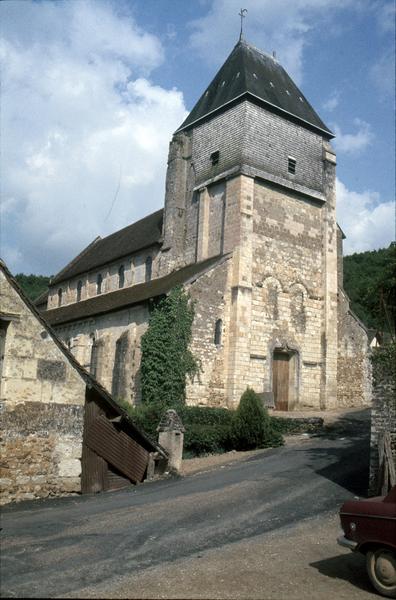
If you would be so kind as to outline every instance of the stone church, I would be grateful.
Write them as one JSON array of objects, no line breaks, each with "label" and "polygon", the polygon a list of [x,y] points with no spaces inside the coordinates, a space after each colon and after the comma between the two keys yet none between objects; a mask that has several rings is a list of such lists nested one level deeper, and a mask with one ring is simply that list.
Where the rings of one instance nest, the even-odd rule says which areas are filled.
[{"label": "stone church", "polygon": [[279,410],[320,409],[364,405],[370,402],[369,370],[366,329],[349,309],[349,302],[342,285],[342,232],[336,223],[335,154],[330,141],[334,136],[275,58],[240,40],[170,142],[164,208],[106,237],[98,237],[51,280],[47,303],[40,302],[46,318],[77,359],[116,397],[135,403],[140,402],[140,340],[148,325],[151,300],[167,294],[175,285],[183,284],[195,302],[192,351],[201,362],[201,371],[187,387],[188,404],[235,407],[247,385],[252,387]]}]

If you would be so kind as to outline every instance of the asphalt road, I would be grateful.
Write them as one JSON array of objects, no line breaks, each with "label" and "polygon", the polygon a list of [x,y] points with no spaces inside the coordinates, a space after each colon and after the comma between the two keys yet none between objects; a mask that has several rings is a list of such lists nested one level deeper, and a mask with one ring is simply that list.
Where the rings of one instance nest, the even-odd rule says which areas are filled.
[{"label": "asphalt road", "polygon": [[369,433],[368,410],[345,415],[335,428],[319,436],[283,448],[267,450],[245,461],[239,461],[211,471],[183,478],[154,482],[107,494],[32,502],[6,507],[2,516],[1,591],[3,597],[60,597],[71,594],[77,597],[83,588],[100,589],[127,573],[131,575],[144,573],[145,569],[175,564],[182,559],[189,559],[234,543],[245,543],[268,533],[275,534],[308,519],[334,512],[345,499],[354,495],[364,495],[367,488]]}]

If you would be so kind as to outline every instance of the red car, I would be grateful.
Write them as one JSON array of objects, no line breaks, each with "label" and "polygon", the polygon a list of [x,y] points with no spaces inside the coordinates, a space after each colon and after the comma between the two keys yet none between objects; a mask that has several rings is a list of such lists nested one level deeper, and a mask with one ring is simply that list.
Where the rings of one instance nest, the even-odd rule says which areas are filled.
[{"label": "red car", "polygon": [[337,540],[339,544],[354,551],[358,551],[366,555],[366,566],[371,582],[378,592],[387,597],[396,598],[396,486],[393,487],[387,496],[375,497],[368,499],[349,500],[343,504],[340,510],[341,525],[344,533]]}]

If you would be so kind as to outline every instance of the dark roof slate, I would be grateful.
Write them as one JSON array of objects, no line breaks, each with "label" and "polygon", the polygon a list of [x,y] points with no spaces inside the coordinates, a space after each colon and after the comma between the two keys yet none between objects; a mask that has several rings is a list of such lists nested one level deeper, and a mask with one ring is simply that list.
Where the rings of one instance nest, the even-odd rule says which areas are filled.
[{"label": "dark roof slate", "polygon": [[98,315],[117,310],[140,303],[167,293],[173,288],[178,285],[186,283],[198,276],[213,266],[223,258],[225,257],[217,256],[198,263],[195,263],[173,272],[163,277],[122,289],[107,293],[85,300],[50,310],[44,312],[45,317],[51,325],[58,325],[79,319],[87,318],[93,315]]},{"label": "dark roof slate", "polygon": [[126,422],[130,431],[137,436],[139,442],[149,451],[159,452],[163,456],[168,456],[167,451],[139,428],[135,424],[124,409],[120,406],[100,383],[77,361],[73,355],[60,340],[55,332],[44,317],[37,309],[23,291],[9,270],[4,261],[0,259],[0,268],[3,272],[8,282],[14,289],[24,303],[50,336],[55,344],[71,365],[79,374],[86,384],[88,388],[93,388],[99,395],[102,401],[107,405]]},{"label": "dark roof slate", "polygon": [[123,257],[153,245],[160,243],[162,234],[163,208],[138,221],[104,238],[97,238],[51,280],[51,285],[54,285],[83,273],[102,266]]},{"label": "dark roof slate", "polygon": [[178,130],[187,129],[197,122],[238,99],[250,98],[265,104],[268,108],[272,108],[288,114],[305,124],[318,130],[330,138],[335,136],[323,122],[281,65],[272,57],[263,53],[243,40],[239,41],[215,77]]}]

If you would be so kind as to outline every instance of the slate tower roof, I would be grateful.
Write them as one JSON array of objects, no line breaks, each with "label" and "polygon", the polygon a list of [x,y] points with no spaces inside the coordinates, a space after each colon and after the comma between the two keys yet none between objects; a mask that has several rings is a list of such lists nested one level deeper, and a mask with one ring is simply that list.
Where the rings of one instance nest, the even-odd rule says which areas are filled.
[{"label": "slate tower roof", "polygon": [[319,132],[330,139],[335,136],[323,122],[299,89],[276,59],[260,51],[241,39],[236,45],[227,59],[215,77],[178,130],[188,129],[200,121],[238,101],[249,99],[281,114]]}]

